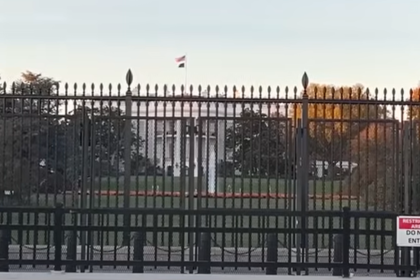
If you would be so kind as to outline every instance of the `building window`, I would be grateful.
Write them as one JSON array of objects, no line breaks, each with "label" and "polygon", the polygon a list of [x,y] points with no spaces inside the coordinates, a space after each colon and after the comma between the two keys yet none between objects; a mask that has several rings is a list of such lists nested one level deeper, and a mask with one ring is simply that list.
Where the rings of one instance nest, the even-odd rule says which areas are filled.
[{"label": "building window", "polygon": [[209,123],[209,132],[210,136],[216,136],[216,125],[217,121],[215,120],[210,120]]},{"label": "building window", "polygon": [[146,128],[146,121],[144,120],[139,120],[138,123],[138,127],[135,129],[138,129],[138,133],[141,137],[145,137],[147,135]]},{"label": "building window", "polygon": [[163,133],[163,128],[164,124],[163,121],[156,121],[156,135],[162,135]]},{"label": "building window", "polygon": [[166,120],[165,126],[166,134],[168,135],[172,135],[176,134],[175,126],[175,122],[172,120],[168,120],[167,122]]},{"label": "building window", "polygon": [[173,155],[174,147],[173,148],[174,143],[173,139],[167,139],[165,145],[166,148],[164,152],[165,154],[165,158],[167,159],[171,159]]}]

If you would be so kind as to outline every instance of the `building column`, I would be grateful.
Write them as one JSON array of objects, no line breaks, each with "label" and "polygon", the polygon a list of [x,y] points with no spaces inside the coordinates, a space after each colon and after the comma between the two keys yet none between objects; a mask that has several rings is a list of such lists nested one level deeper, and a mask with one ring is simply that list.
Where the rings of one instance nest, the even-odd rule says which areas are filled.
[{"label": "building column", "polygon": [[200,163],[198,161],[198,157],[199,137],[195,135],[194,138],[195,143],[194,144],[194,162],[195,166],[194,171],[194,177],[196,177],[197,179],[198,175],[200,166]]},{"label": "building column", "polygon": [[181,125],[181,121],[177,120],[175,124],[175,129],[176,133],[173,138],[174,144],[174,157],[173,176],[176,177],[180,177],[181,173]]},{"label": "building column", "polygon": [[216,153],[217,153],[215,145],[210,145],[209,154],[209,165],[208,167],[209,169],[207,173],[208,189],[208,193],[213,193],[217,192],[217,174],[216,169],[217,171]]}]

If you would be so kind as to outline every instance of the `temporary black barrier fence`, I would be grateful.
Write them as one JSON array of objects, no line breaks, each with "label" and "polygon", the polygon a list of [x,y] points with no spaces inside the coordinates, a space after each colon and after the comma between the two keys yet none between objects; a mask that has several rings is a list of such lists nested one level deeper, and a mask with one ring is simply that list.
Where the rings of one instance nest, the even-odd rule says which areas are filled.
[{"label": "temporary black barrier fence", "polygon": [[[328,274],[347,277],[352,273],[365,272],[412,276],[416,274],[417,264],[412,260],[403,264],[400,260],[400,249],[395,244],[395,214],[382,212],[351,211],[347,206],[341,211],[308,211],[302,212],[285,210],[205,209],[192,210],[176,209],[88,209],[64,208],[60,205],[54,208],[1,207],[0,214],[5,217],[0,226],[0,271],[8,271],[30,267],[35,270],[54,269],[68,272],[85,271],[128,270],[134,273],[143,273],[149,270],[166,270],[185,273],[212,273],[228,269],[234,272],[259,271],[269,275],[280,273],[293,274]],[[82,225],[77,221],[94,218],[100,221],[104,215],[113,218],[113,225]],[[367,244],[378,238],[382,250],[365,250],[354,247],[358,240]],[[319,236],[328,235],[331,242],[327,247],[320,246]],[[290,222],[288,227],[277,227],[277,219],[286,219]],[[308,224],[304,229],[294,225],[304,217]],[[124,243],[124,233],[127,229],[130,233],[130,243]],[[319,226],[322,219],[332,226],[327,229]],[[238,223],[239,218],[251,221],[244,227]],[[85,249],[80,244],[80,238],[84,234],[86,239]],[[161,226],[161,220],[172,221],[170,226]],[[375,223],[382,225],[380,230],[369,228]],[[298,241],[307,244],[299,250]],[[130,217],[128,226],[124,221],[123,217]],[[247,242],[239,243],[241,234]],[[224,221],[214,226],[213,220]],[[30,243],[25,242],[24,236],[29,236]],[[233,235],[237,239],[229,240]],[[282,240],[289,240],[286,244]],[[195,222],[189,224],[188,220]]]}]

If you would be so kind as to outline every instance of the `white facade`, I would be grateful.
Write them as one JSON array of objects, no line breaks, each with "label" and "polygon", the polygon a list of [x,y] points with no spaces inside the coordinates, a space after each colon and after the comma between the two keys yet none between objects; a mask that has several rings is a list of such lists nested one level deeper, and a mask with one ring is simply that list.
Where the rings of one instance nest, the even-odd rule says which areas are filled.
[{"label": "white facade", "polygon": [[[231,152],[225,146],[226,130],[234,124],[234,119],[241,116],[242,108],[252,108],[266,114],[278,113],[282,114],[286,112],[284,104],[280,104],[280,109],[274,104],[269,105],[256,103],[252,105],[248,103],[243,104],[239,102],[231,103],[220,103],[208,102],[205,97],[199,102],[191,102],[186,98],[182,105],[180,101],[175,102],[167,101],[163,98],[158,102],[132,102],[132,116],[133,132],[138,134],[144,141],[140,152],[147,158],[163,169],[168,174],[168,169],[172,169],[171,173],[175,176],[181,176],[181,159],[185,162],[187,168],[190,162],[189,155],[190,137],[188,133],[181,138],[181,129],[183,120],[189,126],[197,130],[200,124],[204,135],[194,134],[194,175],[198,177],[198,146],[201,138],[202,158],[201,163],[203,174],[209,173],[207,169],[213,169],[221,160],[232,161]],[[115,106],[126,112],[125,102],[119,102],[104,102],[103,106]],[[102,105],[98,101],[94,101],[94,106],[98,108]],[[124,170],[123,158],[119,169]],[[216,162],[209,162],[214,158]]]},{"label": "white facade", "polygon": [[[199,107],[195,102],[191,107],[188,103],[182,107],[179,103],[173,107],[170,103],[165,106],[162,104],[149,104],[149,107],[143,106],[138,108],[139,110],[133,106],[133,111],[132,115],[138,117],[138,127],[135,126],[138,131],[140,137],[145,140],[142,150],[143,155],[162,168],[168,173],[173,173],[174,176],[180,176],[181,172],[181,161],[185,162],[186,167],[188,171],[190,160],[190,135],[187,131],[183,136],[182,125],[185,125],[184,129],[195,129],[194,138],[194,176],[198,176],[200,163],[204,174],[206,174],[208,167],[216,165],[216,162],[210,162],[210,159],[220,162],[220,160],[232,160],[230,151],[225,148],[225,130],[231,126],[233,122],[232,118],[240,115],[240,107],[235,110],[231,107],[225,109],[220,103],[218,108],[214,103],[210,107],[204,106]],[[201,140],[202,154],[201,163],[198,162],[198,153]],[[201,137],[198,133],[200,124],[202,133]],[[210,153],[214,153],[213,157]]]},{"label": "white facade", "polygon": [[[321,178],[325,176],[325,174],[327,174],[328,167],[329,165],[327,161],[323,161],[318,160],[314,161],[313,160],[312,164],[315,169],[315,175],[319,178]],[[338,167],[344,170],[349,170],[350,173],[358,166],[357,163],[346,161],[336,162],[336,167]]]}]

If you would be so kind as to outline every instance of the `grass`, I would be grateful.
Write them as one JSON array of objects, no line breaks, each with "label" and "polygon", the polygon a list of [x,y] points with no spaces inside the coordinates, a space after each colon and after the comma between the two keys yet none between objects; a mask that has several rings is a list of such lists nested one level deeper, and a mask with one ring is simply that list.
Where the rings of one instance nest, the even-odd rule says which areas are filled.
[{"label": "grass", "polygon": [[[266,193],[291,193],[296,186],[296,180],[292,179],[272,178],[252,178],[230,177],[219,177],[217,180],[217,192],[223,192]],[[158,189],[161,191],[169,191],[178,192],[184,190],[188,191],[190,177],[179,178],[181,177],[152,176],[132,176],[130,182],[130,190],[137,191],[152,191]],[[92,187],[94,190],[109,191],[122,191],[124,188],[124,177],[117,178],[113,177],[103,177],[90,180],[88,188]],[[342,190],[343,185],[341,181],[315,180],[309,181],[309,193],[318,195],[336,193]],[[193,189],[197,190],[200,182],[203,191],[209,187],[205,177],[201,180],[195,177]]]},{"label": "grass", "polygon": [[[267,218],[257,217],[233,216],[227,211],[227,216],[211,217],[207,219],[207,226],[227,229],[232,228],[240,228],[243,233],[221,233],[213,234],[213,246],[242,247],[258,247],[265,243],[264,228],[289,228],[294,224],[290,219],[283,217],[273,217]],[[243,209],[293,209],[293,200],[269,198],[261,199],[247,198],[193,198],[191,208],[195,208],[200,203],[202,208]],[[291,193],[296,182],[292,180],[278,179],[263,179],[219,178],[218,190],[232,192],[252,192]],[[36,231],[36,224],[42,224],[47,225],[53,223],[46,215],[31,213],[22,215],[19,219],[18,214],[12,214],[11,221],[13,225],[21,222],[34,228],[20,233],[13,231],[14,243],[25,244],[47,244],[52,242],[52,233]],[[154,186],[159,186],[159,191],[181,191],[183,185],[188,191],[188,177],[184,181],[179,178],[147,177],[131,177],[130,186],[132,190],[152,191]],[[130,207],[137,208],[167,208],[171,209],[188,207],[187,199],[178,197],[134,196],[130,196]],[[308,204],[309,210],[341,210],[345,205],[353,209],[371,209],[364,204],[355,200],[333,200],[309,199]],[[161,227],[175,228],[183,225],[182,217],[176,216],[164,216],[154,217],[148,214],[145,218],[132,216],[131,225],[143,225],[156,228]],[[77,207],[80,202],[80,196],[68,194],[55,195],[34,195],[31,199],[34,205],[47,206],[52,206],[59,202],[64,203],[65,207]],[[174,232],[173,233],[149,232],[147,236],[148,244],[160,246],[180,246],[187,243],[185,234]],[[359,236],[358,240],[352,242],[353,246],[363,249],[367,248],[376,249],[392,249],[392,241],[390,237],[373,236],[369,237]],[[323,180],[310,181],[309,193],[327,196],[332,193],[338,193],[342,188],[342,183]],[[103,178],[92,180],[91,185],[95,190],[123,190],[124,178]],[[106,196],[94,195],[92,199],[92,207],[106,208],[123,207],[123,196]],[[116,245],[121,244],[122,232],[93,232],[93,244]],[[315,229],[341,228],[340,218],[327,218],[313,217],[308,219],[308,227]],[[372,218],[360,218],[358,229],[385,230],[392,230],[392,220],[386,220],[382,225],[380,220]],[[310,248],[326,248],[332,246],[333,234],[312,234],[308,237]],[[92,225],[102,225],[115,226],[122,225],[122,216],[110,215],[92,215]],[[280,246],[291,247],[289,235],[279,234]],[[249,227],[261,229],[261,233],[246,233]],[[71,217],[67,214],[65,224],[71,224]],[[1,222],[5,223],[5,217],[3,213]],[[197,185],[197,178],[194,182],[194,190]],[[203,188],[207,187],[203,179]]]}]

